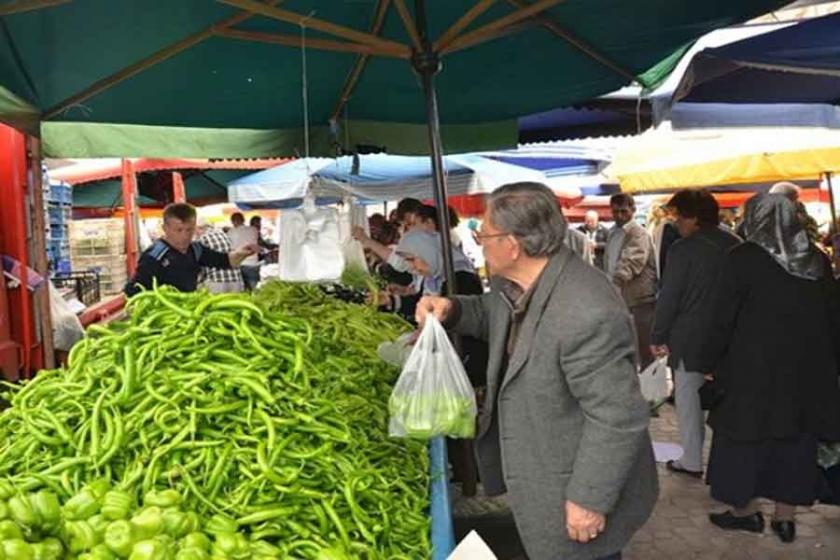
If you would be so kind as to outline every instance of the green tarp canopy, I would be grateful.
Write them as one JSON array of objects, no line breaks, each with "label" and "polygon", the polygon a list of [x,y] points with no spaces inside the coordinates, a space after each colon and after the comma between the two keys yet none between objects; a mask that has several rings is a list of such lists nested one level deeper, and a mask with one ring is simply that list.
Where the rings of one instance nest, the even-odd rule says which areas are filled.
[{"label": "green tarp canopy", "polygon": [[[410,63],[417,41],[415,3],[401,0],[339,1],[294,0],[261,2],[254,0],[7,0],[0,3],[0,119],[33,132],[42,134],[44,154],[54,157],[144,156],[149,157],[254,157],[304,155],[303,62],[304,54],[312,154],[334,155],[337,147],[377,146],[394,153],[421,153],[427,149],[426,108],[419,80]],[[597,96],[636,80],[652,87],[670,72],[678,57],[673,54],[709,30],[741,22],[787,3],[783,0],[506,0],[440,0],[426,2],[428,36],[441,56],[442,69],[436,79],[445,150],[463,151],[515,144],[517,135],[515,118]]]}]

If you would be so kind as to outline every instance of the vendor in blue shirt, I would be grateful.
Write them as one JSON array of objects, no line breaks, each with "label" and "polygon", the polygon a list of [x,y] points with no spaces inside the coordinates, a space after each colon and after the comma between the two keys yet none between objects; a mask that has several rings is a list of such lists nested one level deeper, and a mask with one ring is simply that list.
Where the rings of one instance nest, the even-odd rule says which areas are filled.
[{"label": "vendor in blue shirt", "polygon": [[209,267],[226,269],[237,268],[243,259],[259,250],[256,246],[247,246],[227,254],[210,249],[192,240],[195,234],[197,213],[194,207],[185,203],[174,203],[166,206],[163,213],[163,224],[164,236],[160,238],[141,255],[134,277],[126,285],[124,291],[129,297],[144,289],[151,289],[155,280],[158,286],[169,285],[181,291],[191,292],[196,290],[201,267]]}]

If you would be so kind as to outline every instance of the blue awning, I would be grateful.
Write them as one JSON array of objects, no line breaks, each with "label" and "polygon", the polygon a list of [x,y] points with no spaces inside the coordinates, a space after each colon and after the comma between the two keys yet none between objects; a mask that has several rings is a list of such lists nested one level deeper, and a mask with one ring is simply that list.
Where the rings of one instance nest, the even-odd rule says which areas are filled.
[{"label": "blue awning", "polygon": [[716,48],[706,49],[696,55],[686,71],[674,96],[674,101],[685,101],[697,103],[812,103],[837,104],[840,100],[840,13],[835,13]]}]

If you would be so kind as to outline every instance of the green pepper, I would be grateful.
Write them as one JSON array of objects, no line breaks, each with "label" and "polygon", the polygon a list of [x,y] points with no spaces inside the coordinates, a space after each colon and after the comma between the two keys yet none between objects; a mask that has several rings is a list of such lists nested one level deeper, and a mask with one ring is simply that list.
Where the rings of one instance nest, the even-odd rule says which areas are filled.
[{"label": "green pepper", "polygon": [[126,520],[120,520],[112,522],[108,525],[105,531],[104,540],[105,545],[114,553],[123,558],[128,557],[132,550],[134,541],[133,536],[133,528],[130,522]]},{"label": "green pepper", "polygon": [[110,522],[106,519],[100,514],[98,514],[93,516],[87,520],[96,533],[100,541],[104,538],[104,534],[106,529]]},{"label": "green pepper", "polygon": [[170,489],[160,491],[151,491],[145,494],[143,501],[144,506],[157,506],[163,508],[177,506],[182,500],[182,496],[178,491]]},{"label": "green pepper", "polygon": [[192,532],[181,539],[180,544],[182,548],[197,548],[205,551],[209,551],[211,547],[211,542],[208,536],[201,532]]},{"label": "green pepper", "polygon": [[250,546],[252,554],[256,556],[277,557],[281,554],[281,550],[277,547],[264,540],[259,539],[251,542]]},{"label": "green pepper", "polygon": [[0,500],[6,500],[12,496],[16,493],[14,486],[6,480],[0,480]]},{"label": "green pepper", "polygon": [[209,534],[230,533],[234,533],[239,529],[236,523],[233,519],[221,514],[217,514],[212,516],[205,526],[204,531]]},{"label": "green pepper", "polygon": [[155,538],[150,540],[145,540],[135,543],[128,560],[172,560],[173,556],[172,547],[167,541]]},{"label": "green pepper", "polygon": [[179,538],[184,536],[199,529],[200,521],[198,514],[194,512],[189,512],[185,513],[174,508],[170,508],[163,511],[164,530],[167,534],[175,538]]},{"label": "green pepper", "polygon": [[103,498],[101,512],[104,518],[111,521],[129,518],[128,516],[133,504],[133,498],[126,492],[118,490],[109,490]]},{"label": "green pepper", "polygon": [[223,532],[215,535],[215,541],[212,548],[212,555],[230,556],[235,558],[240,556],[249,554],[250,550],[250,544],[247,539],[242,533]]},{"label": "green pepper", "polygon": [[33,560],[60,560],[64,558],[64,547],[60,540],[54,537],[49,537],[38,543],[32,543],[33,553]]},{"label": "green pepper", "polygon": [[21,530],[15,522],[11,520],[4,520],[0,522],[0,540],[17,539],[22,539],[23,537]]},{"label": "green pepper", "polygon": [[96,531],[87,520],[78,520],[65,522],[64,528],[66,533],[66,539],[71,552],[79,552],[88,551],[94,547],[98,542]]},{"label": "green pepper", "polygon": [[187,547],[185,548],[181,548],[176,555],[175,560],[207,560],[210,558],[207,551],[200,548],[192,547]]},{"label": "green pepper", "polygon": [[0,500],[0,520],[8,519],[10,515],[9,512],[7,502],[4,500]]},{"label": "green pepper", "polygon": [[135,528],[136,534],[139,539],[150,539],[163,531],[164,523],[162,512],[158,506],[145,507],[131,518],[131,525]]},{"label": "green pepper", "polygon": [[316,560],[353,560],[343,549],[339,548],[331,547],[333,548],[322,549],[319,553]]},{"label": "green pepper", "polygon": [[88,484],[86,488],[90,490],[93,494],[97,500],[101,500],[110,489],[110,482],[106,479],[98,479]]},{"label": "green pepper", "polygon": [[90,560],[116,560],[117,557],[115,555],[105,544],[98,544],[89,552]]},{"label": "green pepper", "polygon": [[9,511],[12,519],[20,526],[31,528],[38,526],[40,519],[38,514],[28,499],[23,496],[14,496],[8,500]]},{"label": "green pepper", "polygon": [[58,526],[61,521],[61,508],[58,498],[53,492],[46,490],[42,490],[29,496],[29,501],[32,508],[38,517],[40,525],[45,529],[50,529]]},{"label": "green pepper", "polygon": [[77,494],[69,499],[63,506],[63,513],[65,518],[69,520],[86,520],[100,511],[100,502],[92,489],[88,488],[84,488]]},{"label": "green pepper", "polygon": [[21,539],[8,539],[2,541],[2,547],[5,554],[6,558],[17,560],[34,560],[34,553],[31,545]]}]

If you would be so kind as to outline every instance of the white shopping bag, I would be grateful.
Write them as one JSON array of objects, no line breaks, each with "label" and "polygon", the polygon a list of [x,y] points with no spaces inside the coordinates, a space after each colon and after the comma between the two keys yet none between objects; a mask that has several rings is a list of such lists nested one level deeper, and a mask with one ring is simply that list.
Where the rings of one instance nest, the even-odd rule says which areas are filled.
[{"label": "white shopping bag", "polygon": [[656,405],[668,398],[669,394],[669,390],[667,376],[667,358],[663,357],[658,359],[653,362],[643,371],[639,375],[639,380],[641,388],[641,392],[645,400]]},{"label": "white shopping bag", "polygon": [[448,557],[447,560],[497,560],[496,556],[482,538],[473,530],[463,539]]},{"label": "white shopping bag", "polygon": [[441,435],[459,438],[470,438],[474,436],[477,410],[475,394],[459,357],[452,345],[445,330],[438,320],[429,315],[418,339],[405,364],[389,400],[390,421],[389,434],[393,437],[406,437],[418,439],[429,439]]}]

